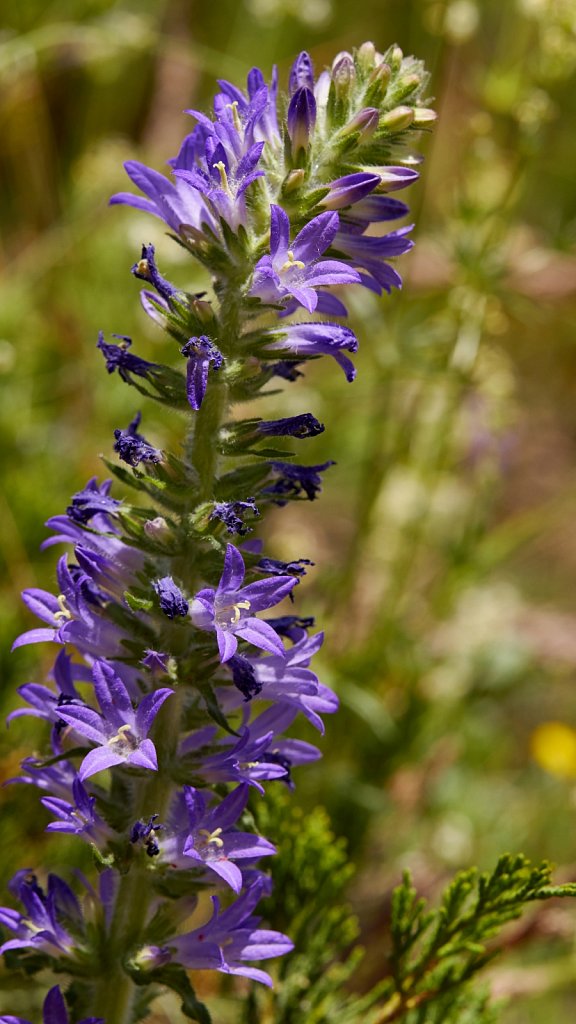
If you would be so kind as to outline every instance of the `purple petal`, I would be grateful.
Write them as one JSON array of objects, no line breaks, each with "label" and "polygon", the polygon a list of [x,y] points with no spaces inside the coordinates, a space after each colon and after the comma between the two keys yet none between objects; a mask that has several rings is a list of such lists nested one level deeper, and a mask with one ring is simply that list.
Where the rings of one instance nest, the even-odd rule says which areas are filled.
[{"label": "purple petal", "polygon": [[157,770],[158,766],[157,755],[155,747],[151,740],[145,739],[140,743],[139,747],[128,756],[126,763],[135,765],[153,770]]},{"label": "purple petal", "polygon": [[289,245],[290,223],[288,216],[282,208],[276,205],[271,205],[270,251],[273,260],[278,259],[283,262],[286,257]]},{"label": "purple petal", "polygon": [[312,219],[299,233],[294,240],[292,248],[296,259],[308,264],[319,258],[333,242],[339,227],[339,215],[335,212],[326,212]]},{"label": "purple petal", "polygon": [[217,639],[221,663],[225,663],[227,661],[236,653],[238,645],[236,638],[231,632],[224,630],[218,625],[216,625],[216,629]]},{"label": "purple petal", "polygon": [[250,584],[241,590],[241,598],[250,601],[250,611],[259,611],[267,609],[281,602],[292,590],[297,582],[295,576],[285,575],[274,577],[268,577]]},{"label": "purple petal", "polygon": [[175,692],[169,688],[162,688],[144,697],[141,702],[136,713],[135,723],[136,731],[139,736],[145,736],[149,731],[156,716],[165,700]]},{"label": "purple petal", "polygon": [[255,618],[248,618],[241,623],[241,627],[236,629],[236,635],[262,649],[281,656],[285,656],[285,650],[281,640],[277,633],[267,623]]},{"label": "purple petal", "polygon": [[78,774],[80,779],[83,781],[87,778],[101,771],[122,763],[126,760],[122,755],[108,746],[101,746],[89,752],[80,767]]},{"label": "purple petal", "polygon": [[245,565],[240,551],[233,544],[228,544],[226,550],[223,572],[218,587],[218,593],[226,593],[239,590],[244,579],[245,573]]}]

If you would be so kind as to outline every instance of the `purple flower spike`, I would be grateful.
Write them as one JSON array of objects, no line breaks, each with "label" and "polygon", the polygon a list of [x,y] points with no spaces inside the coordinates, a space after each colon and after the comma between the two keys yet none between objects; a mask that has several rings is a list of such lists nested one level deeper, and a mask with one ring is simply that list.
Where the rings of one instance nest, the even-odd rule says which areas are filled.
[{"label": "purple flower spike", "polygon": [[292,97],[287,111],[287,123],[288,131],[292,144],[292,152],[295,157],[301,149],[306,151],[316,123],[316,101],[313,92],[308,88],[298,88]]},{"label": "purple flower spike", "polygon": [[113,432],[116,439],[114,449],[122,460],[135,467],[141,462],[158,463],[162,461],[162,452],[150,445],[142,435],[136,432],[141,420],[141,413],[138,412],[126,430],[117,429]]},{"label": "purple flower spike", "polygon": [[189,606],[181,591],[170,576],[167,576],[157,580],[152,584],[155,591],[158,596],[161,609],[168,618],[183,617],[187,616]]},{"label": "purple flower spike", "polygon": [[78,773],[81,781],[100,771],[122,763],[154,771],[158,768],[156,750],[152,741],[147,736],[155,718],[163,703],[174,691],[168,688],[159,689],[145,696],[135,711],[126,687],[111,665],[104,660],[95,660],[92,670],[95,694],[101,709],[101,715],[87,706],[70,706],[60,709],[60,716],[74,727],[76,731],[98,746],[86,755]]},{"label": "purple flower spike", "polygon": [[206,392],[208,380],[208,373],[211,365],[215,371],[220,369],[223,363],[223,358],[221,353],[208,337],[202,336],[190,338],[181,350],[182,354],[188,358],[186,390],[188,401],[192,409],[196,411],[200,409]]},{"label": "purple flower spike", "polygon": [[254,612],[264,610],[277,604],[289,594],[296,582],[292,576],[269,577],[242,587],[246,569],[242,556],[232,544],[227,544],[223,573],[217,588],[207,588],[198,592],[193,601],[191,611],[192,620],[198,628],[216,632],[221,662],[226,662],[237,652],[238,638],[243,639],[257,647],[281,656],[285,653],[282,642],[271,626],[254,616]]},{"label": "purple flower spike", "polygon": [[152,947],[147,950],[147,960],[153,967],[171,961],[181,964],[188,969],[214,969],[224,973],[243,976],[272,987],[272,980],[269,974],[257,968],[243,966],[246,961],[269,959],[289,953],[294,947],[290,939],[277,931],[257,929],[258,919],[253,916],[253,912],[260,899],[265,893],[265,882],[258,877],[231,906],[221,913],[218,897],[213,897],[214,911],[211,919],[199,928],[170,940],[164,948]]},{"label": "purple flower spike", "polygon": [[127,383],[131,383],[131,375],[148,378],[159,365],[134,355],[128,351],[132,343],[131,339],[126,336],[112,335],[121,341],[120,345],[105,342],[103,332],[100,330],[97,344],[97,348],[102,352],[106,362],[106,369],[110,375],[117,369],[121,379]]},{"label": "purple flower spike", "polygon": [[328,195],[321,201],[320,205],[329,210],[338,210],[358,202],[374,190],[380,183],[380,175],[366,172],[357,172],[340,178],[330,183]]},{"label": "purple flower spike", "polygon": [[[68,1012],[61,992],[59,986],[54,986],[47,994],[43,1006],[43,1024],[70,1024],[69,1019]],[[9,1015],[0,1015],[0,1024],[31,1024],[22,1018]],[[89,1017],[91,1018],[84,1018],[77,1024],[106,1024],[102,1018]]]},{"label": "purple flower spike", "polygon": [[259,297],[262,301],[275,304],[291,297],[311,312],[317,308],[319,298],[316,289],[326,286],[358,283],[361,279],[358,273],[343,262],[336,260],[322,260],[321,256],[335,240],[339,227],[338,213],[326,212],[312,219],[290,244],[290,224],[288,216],[280,206],[271,205],[270,255],[261,258],[256,265],[250,294]]},{"label": "purple flower spike", "polygon": [[353,363],[342,353],[346,351],[354,353],[358,347],[358,340],[351,329],[339,324],[327,322],[289,324],[269,331],[267,336],[275,340],[267,344],[267,349],[280,350],[287,354],[292,353],[299,356],[331,355],[342,368],[349,383],[354,380],[356,372]]},{"label": "purple flower spike", "polygon": [[312,60],[306,51],[302,51],[295,60],[291,69],[289,79],[289,92],[292,96],[299,88],[307,88],[313,91],[314,85],[314,73]]}]

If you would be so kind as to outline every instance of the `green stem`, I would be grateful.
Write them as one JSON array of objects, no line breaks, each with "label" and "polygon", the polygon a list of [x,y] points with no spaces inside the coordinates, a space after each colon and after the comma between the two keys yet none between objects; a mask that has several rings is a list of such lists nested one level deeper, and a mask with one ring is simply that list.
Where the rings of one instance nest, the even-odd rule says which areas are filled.
[{"label": "green stem", "polygon": [[[149,918],[153,892],[146,866],[135,861],[127,874],[122,877],[116,898],[113,918],[101,957],[101,974],[95,986],[91,1013],[104,1018],[107,1024],[133,1024],[138,989],[123,968],[124,961],[144,943],[146,925]],[[217,373],[212,375],[201,409],[196,413],[186,444],[186,457],[198,474],[198,502],[213,499],[219,460],[218,435],[228,413],[229,403],[229,389],[224,379]],[[159,771],[141,783],[134,815],[145,820],[153,813],[165,818],[174,790],[171,767],[176,756],[184,709],[181,689],[167,700],[157,719],[154,735],[159,764]],[[238,282],[230,283],[220,295],[219,337],[224,353],[232,356],[240,333],[241,317]],[[198,581],[189,579],[188,584],[192,589]]]}]

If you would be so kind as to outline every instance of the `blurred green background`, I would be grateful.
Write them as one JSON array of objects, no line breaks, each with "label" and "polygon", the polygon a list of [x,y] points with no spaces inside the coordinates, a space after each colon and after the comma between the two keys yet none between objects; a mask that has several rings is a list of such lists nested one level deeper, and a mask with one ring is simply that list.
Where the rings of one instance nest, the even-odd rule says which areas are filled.
[{"label": "blurred green background", "polygon": [[[320,502],[277,511],[267,525],[269,550],[278,557],[312,557],[318,566],[298,590],[299,611],[316,614],[328,635],[321,676],[341,694],[343,710],[328,726],[324,763],[300,774],[295,801],[327,806],[337,834],[345,836],[358,873],[351,893],[369,951],[387,928],[389,890],[408,865],[421,891],[432,895],[453,871],[474,862],[487,869],[505,849],[556,861],[561,880],[576,877],[576,609],[576,402],[576,345],[571,325],[576,307],[576,134],[576,4],[570,0],[246,0],[195,3],[182,0],[5,0],[0,17],[0,413],[2,481],[0,508],[2,714],[16,706],[15,685],[42,676],[53,652],[34,647],[8,654],[14,635],[30,625],[17,596],[22,586],[53,586],[55,552],[38,553],[48,516],[59,512],[92,474],[103,475],[98,453],[109,453],[113,428],[126,425],[139,405],[138,396],[108,374],[95,347],[98,329],[134,336],[140,353],[153,359],[163,341],[139,308],[139,285],[128,273],[143,241],[156,243],[165,275],[192,291],[207,285],[201,273],[145,214],[107,206],[108,195],[127,187],[121,161],[139,158],[161,170],[191,125],[183,110],[208,106],[218,76],[241,82],[255,62],[267,73],[276,62],[284,82],[295,54],[305,47],[319,69],[339,51],[371,38],[383,50],[393,41],[428,63],[439,126],[419,147],[426,157],[421,182],[411,190],[417,248],[402,261],[405,289],[390,299],[352,293],[353,325],[359,336],[358,379],[351,387],[332,365],[317,365],[270,407],[279,415],[311,410],[326,424],[326,433],[307,446],[307,462],[336,457]],[[495,992],[509,999],[501,1018],[508,1024],[574,1020],[576,1010],[573,906],[543,906],[504,939],[511,951],[488,978]],[[57,867],[65,847],[72,862],[82,863],[83,850],[42,833],[36,792],[14,786],[4,791],[2,879],[26,863]],[[13,724],[3,747],[1,777],[9,778],[43,733],[22,719]],[[175,443],[183,427],[156,409],[144,408],[146,431],[160,447]],[[362,983],[375,977],[369,954]]]}]

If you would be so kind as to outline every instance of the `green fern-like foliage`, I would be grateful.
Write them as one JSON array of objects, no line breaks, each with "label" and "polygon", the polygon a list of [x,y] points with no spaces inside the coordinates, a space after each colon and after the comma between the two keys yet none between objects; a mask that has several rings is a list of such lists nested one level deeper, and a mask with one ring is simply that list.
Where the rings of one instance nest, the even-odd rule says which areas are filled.
[{"label": "green fern-like foliage", "polygon": [[278,786],[272,801],[257,805],[258,826],[269,835],[282,837],[282,845],[273,868],[274,890],[265,907],[265,916],[274,928],[290,927],[296,951],[280,965],[275,991],[254,990],[244,1011],[242,1024],[434,1024],[497,1024],[499,1008],[491,1002],[476,975],[499,953],[497,937],[507,922],[519,917],[530,902],[576,895],[576,885],[551,885],[551,865],[545,862],[535,867],[522,855],[502,855],[493,871],[483,873],[475,868],[460,872],[446,888],[436,909],[417,893],[408,871],[393,894],[388,954],[382,963],[383,979],[368,994],[355,995],[353,974],[363,954],[356,942],[358,931],[357,922],[346,902],[346,889],[353,873],[343,845],[332,834],[325,810],[318,808],[306,816]]},{"label": "green fern-like foliage", "polygon": [[460,1024],[464,1021],[479,1024],[494,1020],[493,1008],[469,986],[470,981],[498,952],[498,945],[493,941],[507,922],[519,917],[528,903],[537,900],[576,895],[576,885],[552,886],[551,881],[551,865],[545,862],[535,868],[523,855],[505,855],[501,856],[493,872],[481,873],[475,868],[459,873],[445,891],[438,909],[430,909],[425,899],[418,897],[408,873],[393,894],[391,928],[391,950],[388,960],[390,974],[372,994],[380,1006],[370,1024],[386,1024],[395,1020],[407,1024]]}]

